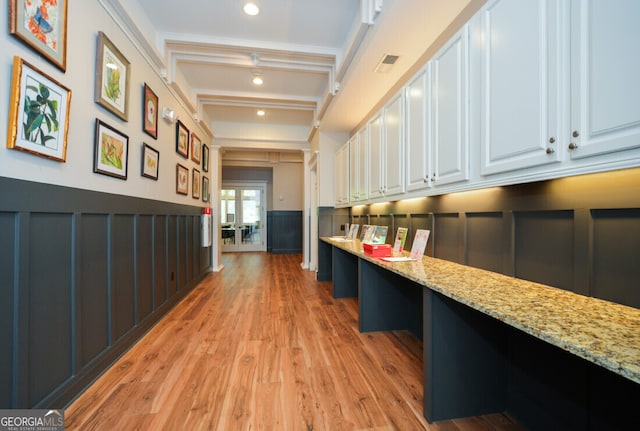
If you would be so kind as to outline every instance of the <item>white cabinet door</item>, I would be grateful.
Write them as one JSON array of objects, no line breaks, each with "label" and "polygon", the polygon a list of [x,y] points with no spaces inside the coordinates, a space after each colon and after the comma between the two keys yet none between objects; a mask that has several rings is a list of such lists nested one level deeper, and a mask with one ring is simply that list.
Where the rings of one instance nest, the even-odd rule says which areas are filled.
[{"label": "white cabinet door", "polygon": [[357,202],[360,200],[358,190],[359,185],[358,181],[359,177],[359,152],[360,154],[359,145],[359,137],[356,133],[349,141],[349,189],[350,193],[349,200],[351,202]]},{"label": "white cabinet door", "polygon": [[357,182],[358,186],[358,193],[359,201],[363,201],[368,199],[368,174],[369,164],[368,159],[369,149],[368,126],[366,125],[357,133],[358,139],[358,161],[357,165],[359,170],[357,174],[358,178]]},{"label": "white cabinet door", "polygon": [[434,155],[434,171],[432,177],[436,186],[467,180],[469,175],[468,157],[469,145],[468,118],[469,114],[468,91],[469,68],[468,49],[468,28],[466,24],[436,55],[433,59],[432,101],[433,110],[432,115]]},{"label": "white cabinet door", "polygon": [[636,0],[598,1],[577,0],[572,3],[571,68],[571,102],[572,108],[570,133],[568,146],[572,159],[576,159],[640,147],[640,57],[638,45],[640,38],[640,2]]},{"label": "white cabinet door", "polygon": [[383,145],[384,149],[383,170],[384,174],[383,193],[387,196],[399,194],[405,192],[404,149],[404,101],[403,92],[400,92],[384,109],[384,140]]},{"label": "white cabinet door", "polygon": [[481,175],[487,175],[560,161],[562,153],[558,150],[559,140],[559,120],[563,101],[561,65],[558,60],[564,38],[561,32],[568,27],[568,22],[561,21],[560,7],[566,7],[568,2],[545,0],[494,0],[487,4],[474,20],[474,39],[483,41],[476,45],[480,49],[481,65],[479,69],[481,92],[480,120],[481,136]]},{"label": "white cabinet door", "polygon": [[431,186],[430,171],[431,156],[430,127],[431,115],[430,111],[431,101],[430,86],[431,62],[429,62],[424,70],[415,77],[405,88],[406,111],[405,115],[406,147],[407,154],[406,161],[407,170],[406,183],[408,191],[421,190]]},{"label": "white cabinet door", "polygon": [[335,201],[336,205],[344,205],[348,203],[349,199],[349,145],[348,143],[344,145],[336,152],[334,165],[335,167]]},{"label": "white cabinet door", "polygon": [[368,124],[369,130],[369,179],[368,198],[374,198],[383,196],[384,177],[382,167],[383,143],[383,120],[382,113],[378,113]]}]

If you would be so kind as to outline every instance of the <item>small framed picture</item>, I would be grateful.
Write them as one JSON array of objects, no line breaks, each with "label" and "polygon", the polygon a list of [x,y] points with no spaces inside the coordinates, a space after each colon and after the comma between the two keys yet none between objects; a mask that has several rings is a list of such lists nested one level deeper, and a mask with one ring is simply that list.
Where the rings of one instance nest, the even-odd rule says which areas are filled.
[{"label": "small framed picture", "polygon": [[130,69],[130,63],[107,37],[102,31],[98,32],[96,64],[95,102],[102,106],[123,120],[128,122],[128,117]]},{"label": "small framed picture", "polygon": [[16,55],[13,62],[13,72],[10,98],[9,129],[7,147],[31,153],[43,157],[62,162],[66,162],[67,137],[68,133],[71,91]]},{"label": "small framed picture", "polygon": [[159,102],[158,97],[145,82],[143,89],[143,131],[155,139],[157,139],[158,127],[158,104]]},{"label": "small framed picture", "polygon": [[179,120],[177,120],[176,127],[176,152],[185,158],[188,158],[189,152],[189,131],[185,125]]},{"label": "small framed picture", "polygon": [[200,171],[194,168],[192,172],[192,197],[195,199],[200,199],[200,186],[201,182],[200,175]]},{"label": "small framed picture", "polygon": [[159,152],[147,144],[143,142],[142,149],[142,159],[141,176],[155,180],[159,179],[158,178],[159,168]]},{"label": "small framed picture", "polygon": [[95,127],[94,150],[94,161],[93,172],[102,174],[125,180],[127,179],[128,157],[128,136],[123,134],[100,120],[96,119]]},{"label": "small framed picture", "polygon": [[188,195],[188,183],[189,177],[188,179],[189,173],[188,168],[178,163],[176,166],[176,194]]},{"label": "small framed picture", "polygon": [[198,136],[194,133],[191,133],[191,159],[198,164],[200,164],[201,158],[202,147],[202,143]]},{"label": "small framed picture", "polygon": [[41,1],[9,0],[9,32],[17,37],[44,57],[54,65],[64,72],[66,68],[67,28],[67,14],[68,0]]},{"label": "small framed picture", "polygon": [[204,172],[208,172],[209,170],[209,147],[205,144],[203,144],[202,149],[202,167]]},{"label": "small framed picture", "polygon": [[202,198],[203,202],[209,202],[210,198],[209,182],[209,178],[207,176],[203,176],[202,179]]}]

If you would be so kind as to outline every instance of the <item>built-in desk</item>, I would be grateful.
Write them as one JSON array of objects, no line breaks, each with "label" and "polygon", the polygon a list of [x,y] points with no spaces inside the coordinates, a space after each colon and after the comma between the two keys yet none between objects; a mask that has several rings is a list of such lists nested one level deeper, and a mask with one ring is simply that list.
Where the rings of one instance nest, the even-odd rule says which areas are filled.
[{"label": "built-in desk", "polygon": [[[361,331],[409,329],[424,341],[424,415],[430,421],[434,421],[506,411],[529,429],[593,430],[626,429],[630,425],[637,426],[636,411],[640,403],[640,310],[503,275],[426,256],[420,261],[390,263],[365,255],[359,241],[344,242],[322,237],[319,253],[319,274],[342,274],[334,282],[343,283],[336,290],[358,292]],[[421,331],[415,326],[420,319]],[[345,284],[357,284],[349,289]]]}]

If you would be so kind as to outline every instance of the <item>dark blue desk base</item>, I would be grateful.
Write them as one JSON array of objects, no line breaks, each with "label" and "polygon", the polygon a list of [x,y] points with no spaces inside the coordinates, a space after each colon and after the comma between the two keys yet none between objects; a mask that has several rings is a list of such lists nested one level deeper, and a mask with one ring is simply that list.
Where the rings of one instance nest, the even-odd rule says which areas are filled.
[{"label": "dark blue desk base", "polygon": [[640,405],[640,385],[545,342],[375,264],[324,242],[325,252],[332,249],[330,264],[334,279],[334,297],[359,296],[359,331],[409,330],[423,341],[424,381],[424,416],[429,422],[488,414],[506,412],[528,430],[595,431],[636,429],[638,425],[637,412]]}]

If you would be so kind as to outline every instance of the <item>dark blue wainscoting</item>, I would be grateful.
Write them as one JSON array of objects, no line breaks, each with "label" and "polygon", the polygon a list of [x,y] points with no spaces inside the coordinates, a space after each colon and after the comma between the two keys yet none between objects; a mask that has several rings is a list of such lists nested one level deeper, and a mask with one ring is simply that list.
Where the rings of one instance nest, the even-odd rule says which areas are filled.
[{"label": "dark blue wainscoting", "polygon": [[169,310],[210,271],[211,249],[200,247],[200,208],[150,200],[10,179],[0,177],[0,344],[0,408],[60,408],[66,405]]},{"label": "dark blue wainscoting", "polygon": [[302,253],[302,248],[303,240],[302,236],[303,232],[303,211],[268,211],[267,216],[267,250],[276,254],[298,254]]}]

